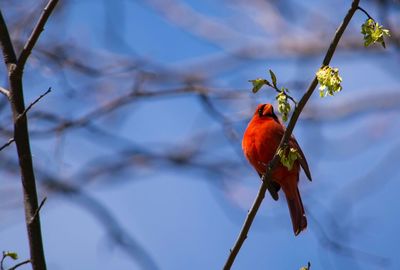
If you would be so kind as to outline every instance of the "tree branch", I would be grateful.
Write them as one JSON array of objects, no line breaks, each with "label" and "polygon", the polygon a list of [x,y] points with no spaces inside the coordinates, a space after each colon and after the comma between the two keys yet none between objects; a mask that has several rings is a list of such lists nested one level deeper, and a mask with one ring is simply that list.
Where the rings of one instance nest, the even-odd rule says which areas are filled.
[{"label": "tree branch", "polygon": [[[292,133],[300,114],[316,87],[318,83],[316,75],[294,111],[287,128],[282,138],[279,146],[273,158],[267,166],[266,173],[262,176],[263,181],[256,198],[247,216],[237,239],[227,259],[223,269],[225,270],[229,270],[233,264],[238,253],[245,240],[259,208],[262,202],[271,179],[272,170],[275,168],[279,161],[278,150],[286,144]],[[343,21],[337,30],[323,61],[322,66],[329,65],[331,59],[335,51],[341,37],[352,17],[358,8],[359,0],[354,0],[348,12]]]},{"label": "tree branch", "polygon": [[0,151],[1,151],[5,148],[9,146],[10,144],[14,142],[14,138],[10,138],[12,139],[8,139],[10,140],[2,146],[0,147]]},{"label": "tree branch", "polygon": [[17,64],[18,73],[22,73],[23,70],[26,62],[41,33],[44,29],[44,26],[55,7],[58,2],[58,0],[50,0],[42,12],[42,13],[34,29],[31,34],[22,51],[18,59]]},{"label": "tree branch", "polygon": [[18,116],[17,121],[21,118],[26,116],[27,112],[37,103],[45,96],[51,92],[51,87],[49,87],[49,88],[46,92],[41,95],[35,100],[30,104],[28,106],[23,112],[23,113]]},{"label": "tree branch", "polygon": [[21,262],[8,269],[9,270],[14,270],[23,265],[27,264],[31,262],[28,258],[27,260]]},{"label": "tree branch", "polygon": [[15,140],[18,156],[24,200],[25,216],[25,221],[27,228],[30,251],[30,260],[33,270],[46,270],[46,264],[43,246],[38,203],[35,178],[32,160],[30,145],[28,126],[26,115],[27,111],[45,95],[50,91],[50,89],[25,109],[23,90],[23,83],[22,79],[24,66],[43,29],[46,22],[58,1],[59,0],[50,0],[41,15],[31,35],[25,45],[17,62],[7,26],[0,11],[0,41],[4,57],[4,60],[7,67],[9,84],[9,98],[13,115],[14,127],[14,134],[13,139]]},{"label": "tree branch", "polygon": [[17,60],[16,61],[16,56],[10,37],[7,26],[4,20],[1,10],[0,11],[0,43],[4,58],[4,61],[8,68],[10,64],[15,64]]},{"label": "tree branch", "polygon": [[4,94],[8,99],[9,97],[9,91],[6,89],[2,87],[0,87],[0,93]]},{"label": "tree branch", "polygon": [[374,21],[375,21],[369,14],[366,10],[359,6],[358,7],[357,9],[363,12],[368,18],[373,20]]}]

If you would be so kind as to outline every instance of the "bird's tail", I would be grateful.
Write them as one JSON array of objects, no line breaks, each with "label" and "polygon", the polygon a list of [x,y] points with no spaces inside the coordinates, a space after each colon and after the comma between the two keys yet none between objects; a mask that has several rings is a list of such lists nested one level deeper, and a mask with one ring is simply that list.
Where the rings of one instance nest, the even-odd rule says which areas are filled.
[{"label": "bird's tail", "polygon": [[293,227],[294,233],[296,236],[307,227],[307,220],[305,214],[304,208],[302,202],[298,188],[297,189],[297,185],[294,191],[293,189],[294,192],[289,192],[289,190],[285,190],[283,187],[283,189],[285,193],[290,213]]}]

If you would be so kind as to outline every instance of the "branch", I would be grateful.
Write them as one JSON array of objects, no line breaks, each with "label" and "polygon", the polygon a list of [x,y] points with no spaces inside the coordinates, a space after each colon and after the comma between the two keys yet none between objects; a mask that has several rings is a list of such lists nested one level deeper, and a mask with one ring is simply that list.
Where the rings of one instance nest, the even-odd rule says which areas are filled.
[{"label": "branch", "polygon": [[16,140],[13,139],[15,138],[10,138],[12,139],[8,139],[10,140],[2,146],[0,147],[0,151],[1,151],[7,147]]},{"label": "branch", "polygon": [[29,109],[43,97],[49,90],[26,108],[25,107],[23,93],[23,83],[22,79],[24,66],[32,50],[35,45],[46,22],[58,1],[59,0],[50,0],[41,15],[31,35],[25,45],[17,62],[11,39],[8,32],[7,26],[0,11],[0,41],[4,57],[4,60],[7,67],[10,93],[9,98],[13,114],[14,126],[14,135],[18,156],[24,201],[25,215],[30,252],[30,260],[33,270],[46,270],[46,265],[44,253],[40,220],[38,212],[38,205],[35,176],[32,161],[32,156],[30,146],[29,133],[26,115]]},{"label": "branch", "polygon": [[39,96],[36,100],[29,104],[27,108],[17,117],[17,121],[23,117],[26,116],[27,112],[37,103],[45,96],[51,92],[51,87],[49,87],[49,88],[46,92]]},{"label": "branch", "polygon": [[[237,239],[228,257],[223,269],[225,270],[229,270],[233,264],[238,253],[246,238],[250,228],[265,195],[267,189],[271,180],[272,171],[276,166],[279,160],[279,157],[277,153],[279,149],[285,145],[290,137],[301,112],[315,89],[318,83],[317,77],[315,76],[309,87],[298,104],[298,105],[294,111],[287,128],[284,134],[273,158],[267,166],[266,172],[262,177],[263,181],[256,198],[248,214]],[[354,0],[348,12],[343,21],[337,30],[323,61],[322,66],[329,65],[331,59],[335,51],[341,37],[352,17],[358,8],[359,0]]]},{"label": "branch", "polygon": [[7,26],[4,20],[1,10],[0,11],[0,45],[3,53],[4,59],[4,61],[7,66],[7,67],[11,64],[15,64],[17,60],[16,59],[15,51],[14,50],[10,37]]},{"label": "branch", "polygon": [[23,265],[27,264],[31,262],[30,259],[28,259],[24,261],[19,263],[8,269],[9,270],[14,270]]},{"label": "branch", "polygon": [[30,223],[31,223],[35,220],[38,215],[40,211],[47,199],[47,197],[44,197],[44,198],[41,202],[39,206],[36,210],[35,214],[31,217]]},{"label": "branch", "polygon": [[41,33],[44,29],[44,25],[45,25],[50,15],[58,2],[58,0],[50,0],[47,5],[42,12],[41,16],[24,47],[18,59],[17,63],[17,67],[18,71],[22,72],[24,68],[26,62]]},{"label": "branch", "polygon": [[358,5],[357,9],[363,12],[368,18],[373,20],[374,21],[375,21],[369,14],[367,11],[359,6]]},{"label": "branch", "polygon": [[0,87],[0,93],[4,94],[7,98],[9,98],[9,94],[10,95],[8,90],[2,87]]}]

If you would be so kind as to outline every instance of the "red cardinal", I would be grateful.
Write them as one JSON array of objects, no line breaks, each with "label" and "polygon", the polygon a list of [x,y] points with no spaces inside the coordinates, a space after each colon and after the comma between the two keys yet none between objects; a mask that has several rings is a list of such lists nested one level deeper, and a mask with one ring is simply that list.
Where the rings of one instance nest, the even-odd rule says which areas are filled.
[{"label": "red cardinal", "polygon": [[[248,125],[243,137],[242,146],[245,156],[258,173],[260,177],[266,172],[266,166],[272,159],[279,145],[285,130],[284,126],[280,122],[274,113],[272,104],[259,104],[253,116],[253,117]],[[273,171],[272,176],[272,184],[269,188],[269,191],[274,200],[278,200],[278,192],[281,186],[286,196],[293,226],[294,233],[296,236],[307,227],[307,220],[299,191],[297,186],[299,179],[300,165],[311,182],[311,176],[307,162],[301,149],[293,135],[289,140],[289,147],[295,148],[299,153],[301,158],[297,159],[290,171],[280,163]]]}]

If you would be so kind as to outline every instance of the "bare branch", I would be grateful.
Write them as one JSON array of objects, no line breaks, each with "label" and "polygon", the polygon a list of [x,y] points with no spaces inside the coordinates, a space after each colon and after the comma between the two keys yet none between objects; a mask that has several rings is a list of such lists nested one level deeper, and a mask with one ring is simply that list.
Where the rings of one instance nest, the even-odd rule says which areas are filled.
[{"label": "bare branch", "polygon": [[373,20],[374,21],[375,21],[369,14],[366,10],[359,6],[358,7],[357,9],[363,12],[368,18]]},{"label": "bare branch", "polygon": [[[223,269],[226,270],[230,269],[233,264],[238,253],[247,236],[249,230],[265,195],[267,189],[271,180],[272,171],[276,166],[279,159],[278,150],[286,144],[292,133],[300,114],[316,87],[318,83],[316,76],[315,76],[309,87],[298,104],[298,105],[294,111],[287,128],[278,147],[273,159],[269,163],[267,167],[266,172],[262,177],[263,181],[256,198],[247,216],[237,239],[232,249],[231,250]],[[328,50],[322,64],[324,66],[329,64],[341,37],[346,28],[357,9],[360,0],[354,0],[350,9],[349,10],[342,23],[337,30]]]},{"label": "bare branch", "polygon": [[44,198],[41,202],[35,213],[32,217],[30,221],[30,223],[32,223],[38,215],[42,207],[46,201],[47,199],[47,197],[44,197]]},{"label": "bare branch", "polygon": [[28,259],[26,260],[21,262],[8,269],[9,270],[14,270],[23,265],[27,264],[31,262],[30,259]]},{"label": "bare branch", "polygon": [[17,66],[18,70],[21,71],[23,70],[26,62],[41,33],[44,29],[44,25],[45,25],[50,15],[58,2],[58,0],[50,0],[47,5],[44,9],[34,29],[31,34],[20,55],[18,59]]},{"label": "bare branch", "polygon": [[10,140],[2,146],[0,147],[0,151],[1,151],[7,147],[14,142],[14,138],[10,138],[12,139],[8,139]]},{"label": "bare branch", "polygon": [[9,91],[6,89],[2,87],[0,87],[0,93],[4,94],[8,99],[9,97]]},{"label": "bare branch", "polygon": [[25,216],[29,242],[30,252],[30,259],[33,270],[46,270],[46,265],[42,239],[42,235],[38,210],[38,205],[35,176],[32,162],[32,158],[26,114],[28,110],[44,96],[43,95],[25,109],[23,93],[23,83],[22,79],[24,66],[30,54],[40,35],[47,20],[58,1],[59,0],[50,0],[43,12],[36,26],[22,51],[17,62],[11,39],[9,35],[7,26],[0,11],[0,41],[3,52],[5,63],[7,67],[10,92],[9,97],[13,114],[14,126],[14,137],[17,150],[20,169],[24,200]]},{"label": "bare branch", "polygon": [[21,114],[17,117],[17,121],[23,117],[26,116],[27,112],[37,103],[45,96],[51,92],[51,87],[49,87],[49,89],[44,93],[38,97],[38,98],[28,105],[28,107],[24,110],[22,114]]},{"label": "bare branch", "polygon": [[15,64],[16,62],[16,57],[15,53],[14,48],[11,41],[7,26],[4,20],[1,10],[0,11],[0,43],[4,58],[4,61],[7,67],[11,64]]}]

